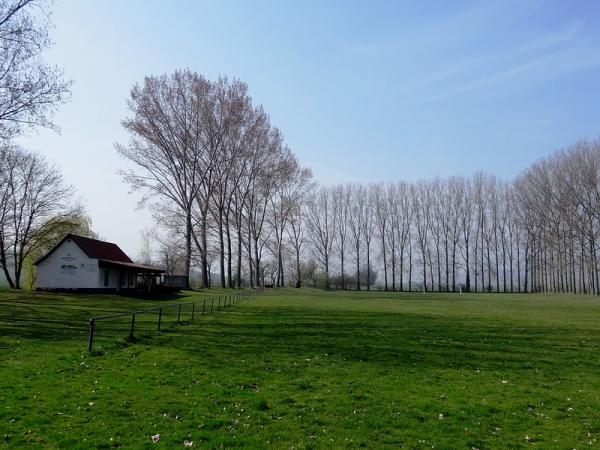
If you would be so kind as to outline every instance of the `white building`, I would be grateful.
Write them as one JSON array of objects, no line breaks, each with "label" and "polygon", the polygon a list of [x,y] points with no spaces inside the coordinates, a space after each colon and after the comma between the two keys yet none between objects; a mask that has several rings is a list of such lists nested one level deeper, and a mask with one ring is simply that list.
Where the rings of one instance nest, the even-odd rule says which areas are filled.
[{"label": "white building", "polygon": [[138,275],[143,275],[145,279],[159,277],[166,271],[159,269],[134,263],[116,244],[88,238],[72,234],[69,234],[47,254],[35,263],[38,269],[36,287],[40,290],[79,290],[116,291],[136,288]]}]

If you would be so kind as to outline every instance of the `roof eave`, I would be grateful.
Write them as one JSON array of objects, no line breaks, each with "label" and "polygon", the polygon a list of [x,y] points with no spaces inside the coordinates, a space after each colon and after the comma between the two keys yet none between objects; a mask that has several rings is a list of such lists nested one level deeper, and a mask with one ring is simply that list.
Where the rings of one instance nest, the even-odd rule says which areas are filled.
[{"label": "roof eave", "polygon": [[166,272],[166,270],[148,266],[131,263],[123,263],[123,262],[107,260],[103,259],[99,259],[98,262],[99,267],[118,267],[126,269],[135,270],[139,273],[154,273],[161,274]]}]

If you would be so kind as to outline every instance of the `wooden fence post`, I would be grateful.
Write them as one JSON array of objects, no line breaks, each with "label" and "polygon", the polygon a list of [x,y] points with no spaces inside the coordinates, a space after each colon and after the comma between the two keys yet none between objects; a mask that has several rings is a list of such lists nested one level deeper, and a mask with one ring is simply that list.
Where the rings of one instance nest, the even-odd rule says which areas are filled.
[{"label": "wooden fence post", "polygon": [[[92,354],[95,335],[95,322],[99,320],[111,319],[125,317],[131,316],[129,331],[129,339],[135,338],[135,331],[137,316],[138,314],[154,312],[158,308],[157,334],[160,334],[161,330],[163,315],[163,309],[177,306],[177,324],[181,324],[181,314],[183,306],[191,303],[192,307],[191,316],[191,320],[194,321],[196,314],[196,304],[201,301],[171,304],[145,309],[134,310],[124,313],[93,317],[89,319],[88,328],[88,352]],[[249,293],[233,291],[235,292],[202,300],[202,316],[214,312],[215,300],[217,301],[217,311],[226,310],[227,307],[234,305],[240,301],[249,298]],[[207,311],[207,301],[210,301],[210,311]]]},{"label": "wooden fence post", "polygon": [[130,330],[130,334],[129,337],[132,338],[134,337],[134,329],[135,325],[136,315],[134,312],[132,315]]},{"label": "wooden fence post", "polygon": [[95,327],[95,321],[93,318],[89,320],[89,326],[88,345],[88,352],[91,353],[93,348],[94,329]]}]

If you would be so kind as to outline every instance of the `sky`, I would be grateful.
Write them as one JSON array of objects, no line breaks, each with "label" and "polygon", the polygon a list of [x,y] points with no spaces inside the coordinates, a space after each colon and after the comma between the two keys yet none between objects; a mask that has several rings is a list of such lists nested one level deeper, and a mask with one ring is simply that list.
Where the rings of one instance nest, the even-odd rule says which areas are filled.
[{"label": "sky", "polygon": [[66,78],[73,80],[71,99],[54,117],[61,131],[36,130],[18,140],[24,147],[44,153],[62,172],[66,181],[75,187],[92,220],[94,230],[109,241],[116,242],[133,258],[141,248],[140,231],[153,225],[149,213],[137,207],[138,198],[121,179],[118,172],[131,166],[116,153],[113,144],[128,142],[120,123],[129,114],[125,103],[132,87],[147,75],[168,74],[185,67],[213,79],[222,74],[245,81],[256,104],[262,104],[302,164],[311,168],[317,181],[323,184],[406,180],[490,172],[509,180],[535,161],[583,138],[600,138],[600,3],[596,1],[503,0],[499,1],[210,1],[113,1],[57,0],[53,5],[53,46],[46,54],[47,61],[64,69]]}]

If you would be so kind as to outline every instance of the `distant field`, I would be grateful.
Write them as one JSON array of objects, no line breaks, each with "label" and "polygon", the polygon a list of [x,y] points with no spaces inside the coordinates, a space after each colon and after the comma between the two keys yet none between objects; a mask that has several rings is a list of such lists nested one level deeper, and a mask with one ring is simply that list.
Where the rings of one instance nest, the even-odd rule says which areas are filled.
[{"label": "distant field", "polygon": [[[168,316],[161,335],[155,335],[155,317],[141,318],[139,341],[125,344],[127,321],[99,329],[97,356],[86,354],[87,319],[93,315],[158,303],[113,296],[77,296],[0,292],[0,447],[95,448],[184,448],[184,441],[193,441],[193,448],[273,447],[278,448],[495,448],[598,448],[600,431],[600,299],[595,297],[485,294],[474,295],[337,292],[293,290],[269,290],[225,310],[176,327]],[[177,301],[196,300],[218,293],[188,293]],[[152,443],[151,435],[161,435],[160,441]]]}]

